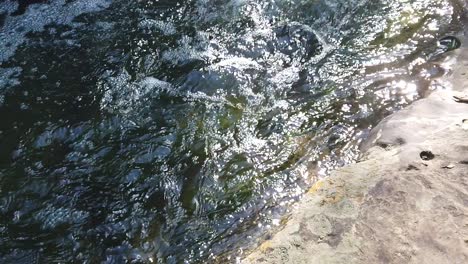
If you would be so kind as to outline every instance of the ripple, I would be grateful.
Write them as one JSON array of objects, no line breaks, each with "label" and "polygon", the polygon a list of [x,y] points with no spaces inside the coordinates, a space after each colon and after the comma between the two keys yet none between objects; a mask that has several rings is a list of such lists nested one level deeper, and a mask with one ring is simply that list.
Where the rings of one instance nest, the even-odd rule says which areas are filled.
[{"label": "ripple", "polygon": [[[88,5],[76,0],[67,4],[62,1],[30,6],[22,16],[4,18],[3,32],[13,32],[15,43],[0,56],[4,62],[0,68],[0,143],[0,206],[3,217],[0,255],[3,260],[28,258],[38,262],[68,262],[72,260],[97,262],[190,263],[233,259],[255,239],[280,225],[279,219],[317,179],[327,176],[332,169],[357,161],[359,145],[372,127],[386,116],[422,97],[434,89],[442,89],[434,81],[450,70],[441,61],[456,44],[443,37],[460,31],[459,11],[447,1],[395,1],[387,3],[362,0],[331,0],[309,1],[296,0],[248,1],[106,1]],[[15,3],[0,3],[0,14],[14,12]]]}]

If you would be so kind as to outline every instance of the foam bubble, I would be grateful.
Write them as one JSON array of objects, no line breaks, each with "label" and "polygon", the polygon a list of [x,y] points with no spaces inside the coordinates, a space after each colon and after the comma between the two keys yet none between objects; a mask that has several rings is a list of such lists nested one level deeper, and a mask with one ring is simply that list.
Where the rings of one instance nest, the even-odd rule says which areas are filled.
[{"label": "foam bubble", "polygon": [[176,34],[177,32],[175,26],[172,22],[168,22],[159,20],[149,19],[145,19],[141,21],[140,20],[139,26],[142,28],[151,30],[155,29],[160,30],[163,34],[167,36]]}]

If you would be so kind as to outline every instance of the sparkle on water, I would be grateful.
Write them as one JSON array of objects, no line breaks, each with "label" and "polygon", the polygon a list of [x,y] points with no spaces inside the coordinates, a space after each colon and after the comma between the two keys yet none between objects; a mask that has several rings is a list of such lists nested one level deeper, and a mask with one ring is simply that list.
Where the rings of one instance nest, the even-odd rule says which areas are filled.
[{"label": "sparkle on water", "polygon": [[187,263],[234,259],[243,247],[270,228],[280,225],[280,216],[317,178],[326,176],[330,170],[356,160],[360,142],[380,119],[434,90],[444,88],[435,80],[447,71],[441,62],[448,41],[438,43],[438,39],[458,30],[461,3],[454,0],[402,0],[396,1],[350,0],[197,0],[122,1],[50,0],[19,8],[16,1],[0,2],[0,213],[0,256],[4,261],[48,263],[56,262],[117,263],[132,262]]}]

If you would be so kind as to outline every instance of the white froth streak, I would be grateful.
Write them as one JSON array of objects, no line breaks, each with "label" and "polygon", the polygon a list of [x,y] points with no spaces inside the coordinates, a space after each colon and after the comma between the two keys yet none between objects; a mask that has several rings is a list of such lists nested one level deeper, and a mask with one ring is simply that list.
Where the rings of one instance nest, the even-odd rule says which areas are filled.
[{"label": "white froth streak", "polygon": [[[44,30],[44,26],[51,24],[62,24],[73,25],[73,19],[78,16],[85,13],[99,11],[109,7],[111,0],[95,0],[91,1],[83,0],[79,0],[69,3],[64,0],[59,0],[44,4],[36,4],[29,6],[24,15],[14,16],[8,16],[5,20],[4,25],[0,33],[0,62],[5,61],[12,57],[19,46],[25,42],[27,33],[32,32],[39,32]],[[0,3],[0,10],[11,13],[18,7],[16,2],[7,1]]]}]

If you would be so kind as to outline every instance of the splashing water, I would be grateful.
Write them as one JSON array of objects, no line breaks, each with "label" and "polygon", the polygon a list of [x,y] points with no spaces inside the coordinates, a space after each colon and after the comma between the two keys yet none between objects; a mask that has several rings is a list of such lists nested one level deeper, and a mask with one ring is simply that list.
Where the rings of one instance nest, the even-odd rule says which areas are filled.
[{"label": "splashing water", "polygon": [[445,74],[437,39],[460,29],[461,2],[442,0],[373,1],[367,0],[271,0],[107,1],[61,0],[21,7],[14,1],[0,3],[0,77],[0,235],[2,259],[6,261],[41,262],[172,263],[216,261],[232,255],[270,227],[279,224],[278,218],[317,178],[326,176],[330,170],[355,161],[359,154],[358,147],[371,127],[384,117],[436,89],[444,88],[435,79]]}]

